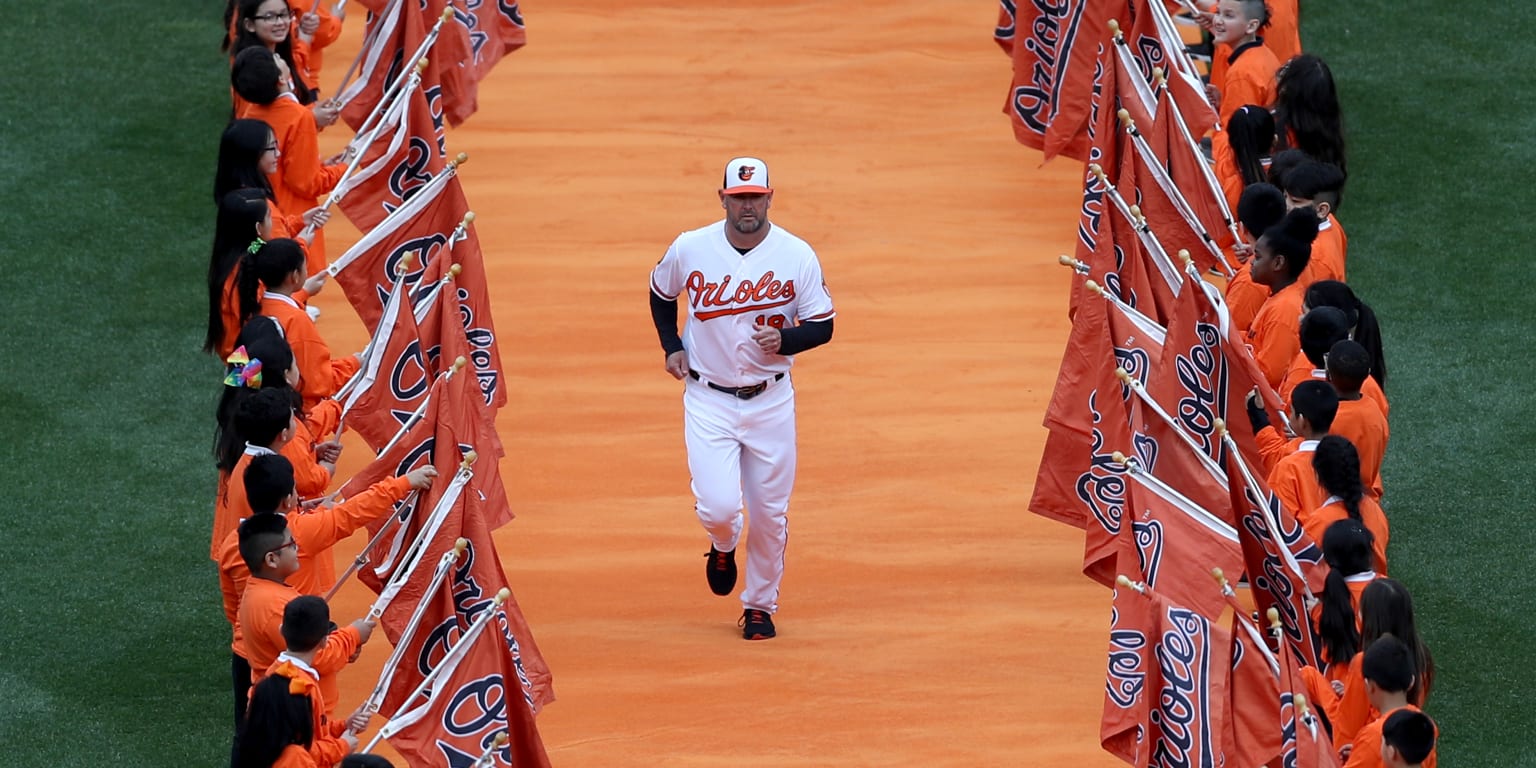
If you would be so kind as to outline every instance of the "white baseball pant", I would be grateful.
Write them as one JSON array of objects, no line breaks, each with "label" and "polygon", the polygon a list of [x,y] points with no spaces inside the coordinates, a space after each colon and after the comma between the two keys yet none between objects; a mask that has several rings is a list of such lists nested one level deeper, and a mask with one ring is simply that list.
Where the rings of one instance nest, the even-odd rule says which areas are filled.
[{"label": "white baseball pant", "polygon": [[775,613],[788,537],[787,511],[796,473],[796,433],[794,392],[789,375],[770,383],[764,392],[749,401],[710,388],[705,383],[688,378],[684,392],[685,439],[697,515],[718,551],[736,550],[743,527],[743,500],[750,519],[746,545],[745,584],[741,596],[742,607]]}]

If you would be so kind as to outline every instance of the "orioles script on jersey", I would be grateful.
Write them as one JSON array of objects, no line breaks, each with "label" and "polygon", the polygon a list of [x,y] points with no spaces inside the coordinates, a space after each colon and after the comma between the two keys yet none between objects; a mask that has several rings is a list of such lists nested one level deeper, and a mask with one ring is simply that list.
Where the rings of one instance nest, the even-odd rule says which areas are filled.
[{"label": "orioles script on jersey", "polygon": [[794,301],[796,294],[793,280],[781,281],[776,279],[773,271],[769,270],[755,281],[747,280],[737,283],[734,292],[730,291],[733,277],[728,274],[720,283],[708,282],[702,272],[695,270],[686,277],[685,286],[690,295],[695,317],[701,321],[719,317],[758,311],[787,305]]}]

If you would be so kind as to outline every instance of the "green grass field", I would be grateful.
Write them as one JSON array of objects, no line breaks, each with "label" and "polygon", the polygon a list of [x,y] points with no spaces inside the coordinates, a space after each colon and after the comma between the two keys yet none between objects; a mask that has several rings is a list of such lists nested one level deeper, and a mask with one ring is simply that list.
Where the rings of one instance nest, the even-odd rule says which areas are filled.
[{"label": "green grass field", "polygon": [[[224,64],[217,50],[219,3],[57,0],[0,3],[0,48],[21,68],[0,79],[0,435],[6,445],[0,477],[7,499],[0,556],[0,765],[218,766],[228,752],[228,649],[204,542],[213,483],[208,448],[216,366],[198,353],[205,298],[202,284],[213,220],[209,189],[218,133],[227,115]],[[1536,70],[1536,6],[1507,5],[1495,34],[1469,23],[1465,7],[1441,3],[1368,0],[1330,5],[1307,0],[1303,24],[1308,47],[1331,61],[1343,94],[1350,133],[1352,180],[1340,216],[1350,235],[1351,282],[1382,317],[1389,345],[1394,434],[1385,477],[1393,530],[1392,573],[1411,588],[1440,672],[1430,709],[1444,729],[1443,765],[1536,765],[1527,700],[1536,683],[1529,645],[1536,628],[1536,599],[1522,581],[1536,538],[1521,521],[1536,497],[1523,470],[1532,440],[1520,343],[1535,323],[1522,290],[1534,280],[1525,249],[1534,224],[1520,209],[1536,149],[1526,105],[1536,84],[1500,73]]]}]

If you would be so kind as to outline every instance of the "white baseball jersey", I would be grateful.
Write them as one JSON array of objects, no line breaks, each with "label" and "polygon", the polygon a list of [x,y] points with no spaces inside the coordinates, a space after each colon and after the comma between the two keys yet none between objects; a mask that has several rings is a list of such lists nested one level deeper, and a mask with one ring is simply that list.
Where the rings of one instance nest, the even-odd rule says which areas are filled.
[{"label": "white baseball jersey", "polygon": [[685,301],[689,317],[682,337],[690,365],[706,380],[726,387],[751,386],[790,370],[792,358],[763,352],[750,337],[760,327],[792,328],[799,322],[829,320],[836,315],[816,254],[807,243],[775,224],[762,242],[743,256],[729,243],[724,220],[680,234],[651,273],[651,290],[664,299]]}]

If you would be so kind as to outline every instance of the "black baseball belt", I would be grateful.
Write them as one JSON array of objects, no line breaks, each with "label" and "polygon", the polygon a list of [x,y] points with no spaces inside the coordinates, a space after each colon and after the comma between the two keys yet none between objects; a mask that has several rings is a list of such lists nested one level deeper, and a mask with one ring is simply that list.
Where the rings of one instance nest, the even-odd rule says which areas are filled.
[{"label": "black baseball belt", "polygon": [[699,381],[714,390],[731,395],[742,400],[750,400],[763,393],[770,384],[783,379],[785,374],[781,372],[775,375],[772,379],[766,380],[754,385],[739,387],[728,387],[719,385],[703,379],[697,371],[689,369],[688,373],[694,379]]}]

